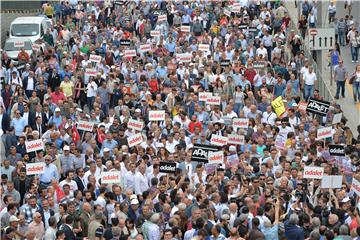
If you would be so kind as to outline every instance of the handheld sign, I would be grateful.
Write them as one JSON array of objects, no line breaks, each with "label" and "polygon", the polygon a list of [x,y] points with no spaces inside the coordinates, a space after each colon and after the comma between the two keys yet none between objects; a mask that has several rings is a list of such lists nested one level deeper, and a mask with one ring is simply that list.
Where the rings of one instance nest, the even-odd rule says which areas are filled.
[{"label": "handheld sign", "polygon": [[123,46],[130,46],[131,41],[127,39],[121,39],[120,41],[120,45]]},{"label": "handheld sign", "polygon": [[222,67],[228,67],[230,64],[230,60],[226,59],[225,60],[221,60],[220,65]]},{"label": "handheld sign", "polygon": [[334,125],[341,122],[342,117],[342,113],[338,113],[334,115],[332,123]]},{"label": "handheld sign", "polygon": [[89,58],[89,59],[91,62],[100,63],[102,58],[101,56],[91,54]]},{"label": "handheld sign", "polygon": [[126,58],[127,57],[136,57],[136,50],[130,49],[132,50],[125,50],[124,54]]},{"label": "handheld sign", "polygon": [[30,175],[41,174],[45,172],[45,162],[40,162],[36,163],[27,163],[26,166],[26,175]]},{"label": "handheld sign", "polygon": [[307,109],[307,102],[301,101],[298,103],[298,110],[301,111],[305,112]]},{"label": "handheld sign", "polygon": [[161,32],[157,30],[153,30],[150,32],[150,36],[153,37],[159,37],[161,34]]},{"label": "handheld sign", "polygon": [[343,145],[336,145],[332,144],[334,145],[329,145],[329,152],[331,156],[345,156],[345,146]]},{"label": "handheld sign", "polygon": [[221,97],[219,96],[208,96],[206,100],[206,104],[211,105],[220,105],[221,103]]},{"label": "handheld sign", "polygon": [[305,166],[304,169],[303,178],[312,179],[322,179],[324,173],[324,169],[323,167],[319,167]]},{"label": "handheld sign", "polygon": [[92,132],[93,130],[94,124],[96,123],[92,122],[84,121],[80,120],[77,124],[77,129],[80,130]]},{"label": "handheld sign", "polygon": [[143,127],[144,127],[144,123],[142,121],[138,121],[133,119],[129,119],[127,126],[127,127],[138,131],[142,131]]},{"label": "handheld sign", "polygon": [[119,171],[112,171],[104,172],[104,170],[101,174],[101,183],[107,184],[111,184],[120,183],[121,181],[121,172]]},{"label": "handheld sign", "polygon": [[231,17],[231,11],[230,11],[226,8],[224,8],[224,14],[229,17]]},{"label": "handheld sign", "polygon": [[150,44],[142,44],[144,45],[140,45],[139,49],[140,51],[145,52],[151,51],[151,49],[152,49]]},{"label": "handheld sign", "polygon": [[130,148],[139,144],[143,142],[143,138],[141,133],[137,133],[139,134],[135,134],[131,136],[130,136],[127,138],[128,144]]},{"label": "handheld sign", "polygon": [[357,179],[353,178],[352,181],[351,189],[359,196],[360,196],[360,183]]},{"label": "handheld sign", "polygon": [[203,101],[206,102],[208,97],[210,96],[211,98],[212,94],[211,92],[199,92],[199,101]]},{"label": "handheld sign", "polygon": [[90,76],[88,77],[92,76],[96,77],[98,72],[96,69],[88,68],[86,68],[85,73],[85,75]]},{"label": "handheld sign", "polygon": [[223,146],[228,144],[228,138],[223,136],[219,135],[212,134],[210,143],[213,145],[218,146]]},{"label": "handheld sign", "polygon": [[274,100],[273,100],[271,104],[275,112],[278,117],[281,117],[282,114],[285,113],[286,110],[285,107],[283,100],[281,96],[278,97]]},{"label": "handheld sign", "polygon": [[233,117],[232,122],[233,127],[237,129],[238,128],[248,128],[249,120],[250,119],[244,118],[234,118]]},{"label": "handheld sign", "polygon": [[317,140],[325,139],[326,138],[332,137],[333,133],[331,125],[330,127],[326,127],[320,128],[317,130]]},{"label": "handheld sign", "polygon": [[326,116],[329,110],[330,104],[330,102],[318,100],[313,98],[310,98],[308,102],[307,108],[306,111],[311,113],[318,114],[322,116]]},{"label": "handheld sign", "polygon": [[256,69],[264,69],[265,67],[265,62],[263,61],[257,61],[253,62],[253,68]]},{"label": "handheld sign", "polygon": [[222,151],[218,151],[216,152],[209,152],[208,157],[208,163],[211,164],[220,164],[218,163],[222,164],[224,161],[224,152]]},{"label": "handheld sign", "polygon": [[149,121],[164,121],[165,119],[165,111],[163,110],[152,110],[150,111],[149,112]]},{"label": "handheld sign", "polygon": [[158,16],[167,14],[167,11],[162,9],[152,9],[151,11],[154,16]]},{"label": "handheld sign", "polygon": [[342,175],[334,175],[326,176],[324,175],[322,179],[321,186],[321,188],[341,188],[342,184]]},{"label": "handheld sign", "polygon": [[167,15],[159,15],[158,18],[159,23],[161,21],[167,21]]},{"label": "handheld sign", "polygon": [[190,26],[182,25],[180,29],[181,29],[182,32],[190,32]]},{"label": "handheld sign", "polygon": [[229,134],[228,137],[228,144],[244,145],[245,142],[244,137],[243,135],[231,134]]},{"label": "handheld sign", "polygon": [[210,47],[209,48],[209,44],[199,44],[199,48],[198,49],[205,52],[209,51]]},{"label": "handheld sign", "polygon": [[190,53],[184,53],[180,54],[176,54],[176,59],[177,61],[181,61],[185,63],[187,62],[191,62],[192,56]]},{"label": "handheld sign", "polygon": [[164,173],[175,173],[176,171],[176,163],[174,162],[167,162],[161,161],[159,165],[159,172]]},{"label": "handheld sign", "polygon": [[27,152],[28,153],[40,150],[43,150],[44,148],[44,143],[42,139],[37,139],[39,140],[27,141],[26,140],[25,145]]},{"label": "handheld sign", "polygon": [[192,154],[191,161],[202,162],[207,163],[208,161],[208,153],[211,152],[215,152],[219,150],[220,149],[216,146],[199,144],[194,144],[194,146],[192,150]]}]

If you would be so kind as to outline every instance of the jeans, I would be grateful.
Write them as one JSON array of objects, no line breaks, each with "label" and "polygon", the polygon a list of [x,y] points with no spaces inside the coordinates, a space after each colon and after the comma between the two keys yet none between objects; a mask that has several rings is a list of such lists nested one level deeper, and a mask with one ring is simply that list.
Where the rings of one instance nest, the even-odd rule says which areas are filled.
[{"label": "jeans", "polygon": [[358,57],[359,47],[355,47],[351,46],[350,50],[351,50],[352,61],[358,61]]},{"label": "jeans", "polygon": [[304,99],[308,100],[309,97],[313,97],[314,89],[314,85],[309,85],[305,84],[304,89]]},{"label": "jeans", "polygon": [[336,91],[335,98],[339,98],[340,91],[341,89],[341,93],[342,97],[345,97],[345,81],[336,81],[336,88],[337,86]]},{"label": "jeans", "polygon": [[235,103],[233,109],[233,111],[237,114],[239,114],[239,111],[243,109],[243,104],[241,103]]},{"label": "jeans", "polygon": [[87,97],[87,105],[89,109],[89,111],[90,113],[93,108],[93,106],[95,99],[95,97]]},{"label": "jeans", "polygon": [[338,35],[339,39],[339,43],[341,46],[345,46],[346,42],[345,37],[345,32],[339,32]]},{"label": "jeans", "polygon": [[353,89],[353,93],[354,101],[360,101],[360,82],[356,82],[354,81],[352,85]]}]

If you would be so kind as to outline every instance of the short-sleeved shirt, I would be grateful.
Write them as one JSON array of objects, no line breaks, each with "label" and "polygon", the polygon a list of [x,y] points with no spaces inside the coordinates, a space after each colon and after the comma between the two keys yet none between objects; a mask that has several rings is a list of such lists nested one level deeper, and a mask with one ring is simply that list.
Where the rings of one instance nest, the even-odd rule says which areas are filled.
[{"label": "short-sleeved shirt", "polygon": [[343,66],[336,66],[334,70],[335,74],[335,81],[345,81],[347,72],[346,68]]}]

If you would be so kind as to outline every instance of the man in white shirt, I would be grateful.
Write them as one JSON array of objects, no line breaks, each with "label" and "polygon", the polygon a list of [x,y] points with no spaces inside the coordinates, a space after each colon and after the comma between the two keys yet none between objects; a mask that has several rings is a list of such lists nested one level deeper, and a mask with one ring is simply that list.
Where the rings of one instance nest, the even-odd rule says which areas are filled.
[{"label": "man in white shirt", "polygon": [[313,67],[311,66],[309,66],[309,68],[308,72],[305,72],[302,79],[304,88],[304,97],[306,100],[310,97],[313,97],[315,87],[314,86],[316,85],[317,79],[316,73],[313,71]]},{"label": "man in white shirt", "polygon": [[75,181],[73,180],[74,176],[74,170],[71,170],[67,171],[65,175],[67,177],[64,180],[59,183],[60,188],[62,189],[65,184],[68,184],[70,187],[71,194],[73,194],[74,191],[78,189],[78,187]]},{"label": "man in white shirt", "polygon": [[130,189],[134,190],[135,188],[135,179],[137,174],[136,173],[136,165],[134,163],[130,163],[129,166],[129,171],[125,174],[124,179],[124,189],[126,190]]},{"label": "man in white shirt", "polygon": [[266,111],[262,114],[262,118],[261,122],[263,123],[270,124],[272,126],[274,126],[275,122],[276,117],[277,118],[276,114],[272,111],[272,107],[271,106],[267,106]]},{"label": "man in white shirt", "polygon": [[174,140],[173,134],[172,133],[168,135],[168,140],[166,142],[166,148],[170,153],[174,153],[175,152],[175,148],[177,144],[178,146],[179,142]]},{"label": "man in white shirt", "polygon": [[146,167],[144,164],[140,164],[139,169],[140,170],[136,173],[135,180],[135,194],[137,195],[141,194],[140,195],[145,191],[149,189],[148,181],[146,175],[145,176],[146,171]]}]

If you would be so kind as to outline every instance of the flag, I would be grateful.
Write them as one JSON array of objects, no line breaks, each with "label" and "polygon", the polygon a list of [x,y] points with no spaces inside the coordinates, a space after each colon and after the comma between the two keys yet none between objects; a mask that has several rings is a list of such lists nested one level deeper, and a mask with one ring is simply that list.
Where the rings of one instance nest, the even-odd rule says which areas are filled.
[{"label": "flag", "polygon": [[75,144],[76,143],[80,140],[80,136],[78,131],[77,130],[75,123],[72,127],[72,140]]},{"label": "flag", "polygon": [[105,133],[103,133],[101,129],[98,128],[97,131],[97,138],[98,142],[102,144],[106,137]]}]

